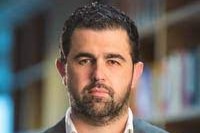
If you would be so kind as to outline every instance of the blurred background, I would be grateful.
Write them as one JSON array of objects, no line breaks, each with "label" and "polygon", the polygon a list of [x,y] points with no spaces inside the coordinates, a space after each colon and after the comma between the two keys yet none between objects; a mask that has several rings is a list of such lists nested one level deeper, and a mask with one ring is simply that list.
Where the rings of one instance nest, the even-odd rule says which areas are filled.
[{"label": "blurred background", "polygon": [[[58,46],[62,27],[64,22],[74,9],[93,1],[91,0],[20,0],[16,1],[12,0],[1,0],[0,3],[0,133],[30,133],[39,132],[53,125],[63,117],[68,106],[68,102],[67,93],[56,70],[55,64],[55,59],[59,57]],[[200,0],[98,0],[101,2],[113,5],[127,13],[136,23],[138,27],[141,41],[142,59],[145,64],[145,68],[144,73],[136,91],[132,93],[130,102],[134,115],[145,119],[174,133],[200,133]]]}]

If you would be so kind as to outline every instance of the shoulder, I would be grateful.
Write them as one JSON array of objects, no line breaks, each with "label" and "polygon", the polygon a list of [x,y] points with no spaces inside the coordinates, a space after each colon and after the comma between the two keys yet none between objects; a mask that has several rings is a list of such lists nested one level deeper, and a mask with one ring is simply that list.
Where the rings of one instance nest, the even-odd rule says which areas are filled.
[{"label": "shoulder", "polygon": [[44,133],[65,133],[65,119],[64,118],[57,123],[57,124],[43,132]]},{"label": "shoulder", "polygon": [[165,131],[164,130],[152,125],[151,124],[144,121],[140,119],[136,118],[134,118],[133,123],[134,127],[134,131],[137,133],[167,133],[169,132]]}]

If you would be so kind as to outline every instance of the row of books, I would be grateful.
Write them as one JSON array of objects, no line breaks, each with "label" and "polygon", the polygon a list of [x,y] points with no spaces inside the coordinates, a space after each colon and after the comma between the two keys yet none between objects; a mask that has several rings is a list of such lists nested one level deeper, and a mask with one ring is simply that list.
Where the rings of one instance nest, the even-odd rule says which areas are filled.
[{"label": "row of books", "polygon": [[174,115],[179,114],[186,109],[191,109],[195,107],[200,107],[200,47],[194,49],[188,50],[182,50],[176,51],[172,53],[160,62],[155,63],[151,66],[145,66],[144,72],[140,81],[138,85],[136,97],[136,103],[138,115],[147,118],[158,115],[163,116]]}]

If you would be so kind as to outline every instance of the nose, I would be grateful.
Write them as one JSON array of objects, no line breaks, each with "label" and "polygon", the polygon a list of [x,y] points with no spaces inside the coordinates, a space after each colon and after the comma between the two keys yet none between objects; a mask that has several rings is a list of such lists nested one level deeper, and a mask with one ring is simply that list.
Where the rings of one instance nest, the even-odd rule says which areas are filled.
[{"label": "nose", "polygon": [[105,63],[98,62],[97,61],[94,65],[91,78],[92,81],[104,81],[105,80],[105,76],[106,68],[104,64]]}]

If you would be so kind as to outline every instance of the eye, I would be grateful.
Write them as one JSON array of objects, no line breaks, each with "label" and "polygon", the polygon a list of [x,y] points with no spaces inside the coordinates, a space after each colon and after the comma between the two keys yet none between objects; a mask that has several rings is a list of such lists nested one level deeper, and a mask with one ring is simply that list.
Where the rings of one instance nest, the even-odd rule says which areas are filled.
[{"label": "eye", "polygon": [[106,62],[110,65],[120,65],[120,62],[116,60],[115,60],[111,59],[113,60],[109,60]]},{"label": "eye", "polygon": [[81,59],[77,62],[81,65],[85,65],[92,64],[93,63],[92,59],[85,58],[87,59]]}]

